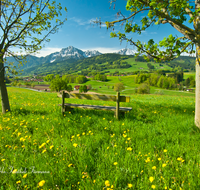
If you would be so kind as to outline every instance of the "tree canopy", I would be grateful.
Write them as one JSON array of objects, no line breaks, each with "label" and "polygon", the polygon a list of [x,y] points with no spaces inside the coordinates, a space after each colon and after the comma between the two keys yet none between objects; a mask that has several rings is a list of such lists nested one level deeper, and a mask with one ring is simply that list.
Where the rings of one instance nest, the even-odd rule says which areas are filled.
[{"label": "tree canopy", "polygon": [[[145,58],[152,57],[155,61],[167,60],[171,60],[178,57],[183,52],[190,54],[194,53],[195,48],[194,45],[199,42],[197,38],[200,37],[196,35],[197,27],[198,29],[197,22],[199,18],[198,14],[199,8],[198,2],[196,4],[192,1],[180,0],[166,0],[162,1],[158,0],[127,0],[126,10],[130,12],[130,16],[126,17],[120,12],[116,13],[122,18],[117,20],[109,22],[105,22],[108,28],[113,28],[116,23],[120,23],[124,25],[124,33],[120,32],[112,32],[110,37],[117,37],[121,40],[125,40],[129,42],[133,45],[137,47],[138,54],[145,53]],[[153,39],[149,39],[149,41],[145,43],[139,41],[135,41],[131,38],[128,38],[126,33],[131,33],[131,32],[139,34],[149,28],[150,26],[155,25],[168,24],[169,24],[181,33],[184,36],[180,37],[174,36],[171,34],[158,43],[155,43]],[[142,18],[140,23],[134,22],[134,18],[139,14]],[[192,22],[194,27],[190,28],[187,23],[191,24]]]},{"label": "tree canopy", "polygon": [[[21,55],[25,55],[39,51],[42,47],[43,42],[49,42],[48,36],[57,32],[59,27],[67,20],[65,19],[61,20],[60,18],[62,15],[62,7],[60,3],[57,4],[56,1],[46,0],[1,0],[0,3],[0,66],[0,91],[2,102],[2,112],[10,111],[10,107],[8,97],[6,86],[4,81],[5,75],[5,68],[4,64],[7,56],[12,56],[19,60],[24,58],[24,56],[18,56]],[[13,48],[18,48],[19,52],[15,52]],[[66,7],[64,11],[67,11]]]},{"label": "tree canopy", "polygon": [[[125,16],[120,12],[116,13],[120,18],[114,21],[106,22],[107,28],[114,28],[116,23],[121,23],[124,27],[124,32],[112,32],[110,37],[118,37],[120,41],[125,40],[136,47],[138,53],[135,55],[143,54],[146,59],[152,58],[156,61],[172,60],[178,57],[183,53],[192,54],[196,52],[196,87],[195,94],[196,92],[195,111],[195,123],[200,129],[200,1],[198,0],[193,1],[187,0],[127,0],[126,10],[131,14],[129,16]],[[145,43],[138,40],[136,41],[128,36],[127,33],[135,33],[140,34],[151,26],[154,25],[162,25],[165,24],[169,24],[179,32],[181,36],[175,36],[171,34],[167,37],[164,37],[159,43],[155,43],[153,39],[149,39],[149,41]],[[134,20],[136,17],[141,19],[139,23]],[[111,0],[111,3],[117,3],[117,0]],[[96,22],[101,24],[101,20],[97,20]]]}]

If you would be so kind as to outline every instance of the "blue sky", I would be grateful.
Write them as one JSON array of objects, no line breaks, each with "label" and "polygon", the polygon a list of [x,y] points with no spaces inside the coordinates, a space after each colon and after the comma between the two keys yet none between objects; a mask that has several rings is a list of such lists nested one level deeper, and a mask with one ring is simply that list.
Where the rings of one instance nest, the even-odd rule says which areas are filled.
[{"label": "blue sky", "polygon": [[[100,16],[102,21],[112,21],[116,19],[116,14],[119,10],[126,16],[130,15],[130,12],[126,11],[125,7],[127,0],[116,0],[115,10],[112,3],[112,7],[110,7],[109,0],[103,0],[99,1],[95,0],[59,0],[55,1],[62,4],[63,8],[66,7],[68,11],[67,14],[67,20],[63,26],[59,30],[59,32],[50,36],[51,41],[45,44],[45,48],[42,49],[39,54],[36,54],[36,56],[45,56],[49,54],[60,50],[69,46],[73,46],[79,49],[84,50],[97,50],[103,53],[109,53],[117,51],[124,48],[137,49],[125,42],[125,41],[121,43],[117,38],[110,38],[110,34],[111,30],[106,28],[105,24],[101,28],[91,22]],[[177,31],[168,24],[164,25],[154,26],[151,27],[140,35],[135,34],[131,33],[127,35],[136,41],[139,40],[146,42],[150,39],[154,39],[155,43],[163,39],[163,37],[167,36],[170,34],[181,36]],[[134,22],[139,23],[143,16],[141,15],[134,19]],[[115,31],[123,31],[123,27],[119,26],[115,26]]]}]

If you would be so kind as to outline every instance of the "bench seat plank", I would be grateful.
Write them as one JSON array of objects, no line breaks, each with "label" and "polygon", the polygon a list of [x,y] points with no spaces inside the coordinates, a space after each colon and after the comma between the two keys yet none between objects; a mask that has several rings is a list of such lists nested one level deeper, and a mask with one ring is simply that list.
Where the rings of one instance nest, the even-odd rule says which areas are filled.
[{"label": "bench seat plank", "polygon": [[[65,107],[77,108],[90,109],[105,110],[107,110],[116,111],[116,107],[114,106],[109,106],[93,105],[77,104],[72,104],[68,103],[63,105],[65,105]],[[130,107],[119,107],[119,109],[121,112],[125,112],[130,111],[133,109]],[[58,105],[61,106],[61,104]]]}]

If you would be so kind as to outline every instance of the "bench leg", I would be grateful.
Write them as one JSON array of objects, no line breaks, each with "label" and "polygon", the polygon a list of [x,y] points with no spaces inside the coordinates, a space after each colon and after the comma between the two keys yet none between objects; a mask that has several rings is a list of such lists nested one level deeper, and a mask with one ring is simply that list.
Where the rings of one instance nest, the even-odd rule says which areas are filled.
[{"label": "bench leg", "polygon": [[118,121],[119,119],[119,113],[115,113],[117,112],[115,111],[114,116]]},{"label": "bench leg", "polygon": [[124,118],[125,116],[125,112],[120,111],[118,115],[118,117],[117,119],[116,112],[115,112],[114,116],[118,121],[120,117]]},{"label": "bench leg", "polygon": [[66,106],[63,108],[62,108],[61,112],[62,110],[62,114],[64,117],[64,113],[68,111],[71,111],[73,109],[70,107]]}]

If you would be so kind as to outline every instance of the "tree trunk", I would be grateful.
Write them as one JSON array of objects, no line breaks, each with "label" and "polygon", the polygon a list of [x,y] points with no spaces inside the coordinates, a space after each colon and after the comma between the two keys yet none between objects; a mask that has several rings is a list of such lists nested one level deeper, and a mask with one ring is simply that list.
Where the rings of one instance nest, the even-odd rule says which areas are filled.
[{"label": "tree trunk", "polygon": [[5,76],[4,78],[5,72],[3,61],[3,59],[1,59],[0,62],[0,91],[2,106],[2,112],[3,114],[9,111],[10,111],[10,107],[9,102],[7,90],[5,82]]},{"label": "tree trunk", "polygon": [[195,123],[198,128],[200,128],[200,63],[199,65],[200,61],[199,55],[200,53],[200,46],[196,45],[196,88],[195,95],[196,93],[195,97],[196,95],[195,100]]},{"label": "tree trunk", "polygon": [[[195,124],[199,129],[200,127],[200,45],[199,41],[200,29],[200,14],[199,12],[197,18],[193,21],[194,27],[196,31],[196,34],[198,41],[195,45],[196,45],[196,82],[195,99]],[[195,9],[199,9],[200,7],[200,0],[195,0]]]}]

